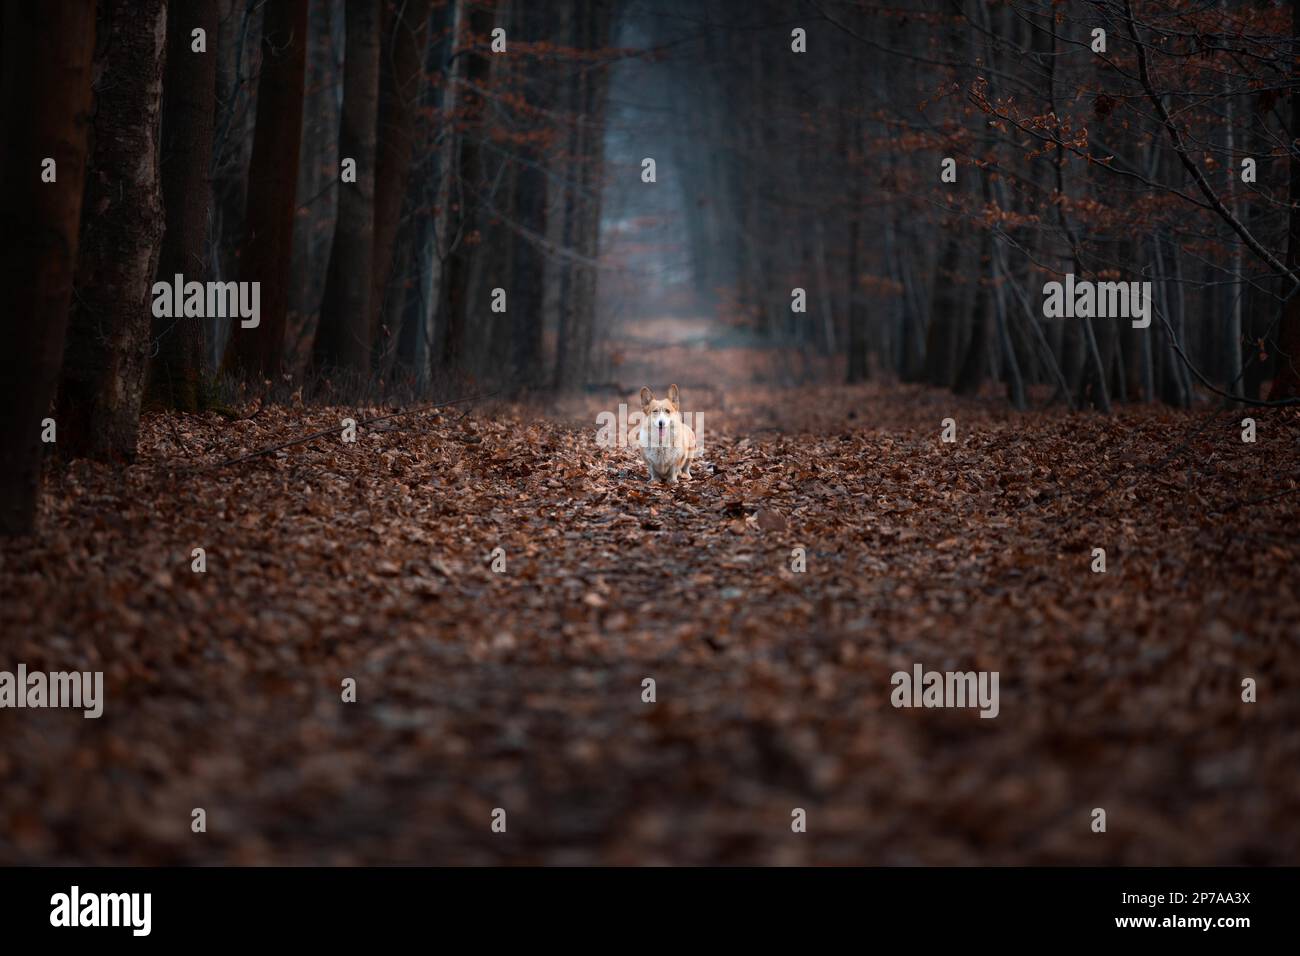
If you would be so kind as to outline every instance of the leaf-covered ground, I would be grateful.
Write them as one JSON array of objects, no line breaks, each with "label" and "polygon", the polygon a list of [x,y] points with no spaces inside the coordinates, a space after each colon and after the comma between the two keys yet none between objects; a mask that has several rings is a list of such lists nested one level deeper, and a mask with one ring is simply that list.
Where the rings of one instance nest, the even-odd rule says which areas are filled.
[{"label": "leaf-covered ground", "polygon": [[[899,386],[768,388],[698,378],[681,362],[684,406],[705,415],[703,464],[677,487],[649,486],[634,453],[599,447],[595,417],[639,388],[548,411],[488,404],[417,415],[359,431],[355,445],[327,438],[234,466],[203,467],[383,409],[266,408],[248,420],[154,415],[144,421],[139,463],[123,469],[78,462],[49,473],[41,538],[0,545],[0,670],[104,670],[108,700],[100,720],[58,710],[0,710],[0,863],[75,863],[1300,863],[1300,601],[1297,592],[1300,414],[1257,410],[1258,443],[1241,442],[1240,413],[1128,407],[1111,419],[1048,409],[1017,415],[998,396],[963,402],[941,392]],[[892,708],[890,675],[918,663],[931,670],[997,670],[1001,712]],[[194,807],[207,810],[207,833],[190,832]],[[1107,833],[1091,832],[1093,807],[1107,810]],[[1258,681],[1258,703],[1241,701],[1244,677]],[[807,833],[791,832],[792,809],[807,810]],[[957,442],[939,442],[944,417],[956,420]],[[1091,573],[1093,548],[1106,549],[1107,573]],[[191,572],[193,548],[206,549],[207,573]],[[807,572],[791,571],[792,549],[805,548]],[[357,680],[357,703],[340,701],[347,677]],[[496,807],[506,809],[506,833],[490,829]],[[656,703],[642,702],[644,678],[656,680]]]}]

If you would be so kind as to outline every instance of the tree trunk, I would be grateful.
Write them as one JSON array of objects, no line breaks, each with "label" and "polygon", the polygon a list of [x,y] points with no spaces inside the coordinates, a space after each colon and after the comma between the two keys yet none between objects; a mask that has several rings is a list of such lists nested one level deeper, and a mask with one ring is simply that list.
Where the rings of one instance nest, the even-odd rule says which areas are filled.
[{"label": "tree trunk", "polygon": [[[581,252],[586,261],[580,268],[577,289],[582,320],[575,331],[569,385],[578,386],[586,379],[593,347],[596,325],[596,302],[598,289],[600,246],[600,228],[605,170],[605,122],[609,76],[609,67],[592,65],[584,103],[584,148],[583,187],[588,200],[582,210],[583,220]],[[607,47],[611,28],[612,11],[611,0],[595,0],[591,7],[591,31],[588,49],[594,52]]]},{"label": "tree trunk", "polygon": [[[415,285],[402,312],[403,316],[395,362],[418,389],[428,385],[437,355],[434,350],[443,287],[444,254],[450,234],[448,208],[456,139],[451,135],[444,136],[439,144],[431,119],[419,140],[429,152],[427,172],[420,177],[417,208],[425,210],[417,216],[412,255]],[[450,116],[458,103],[458,79],[464,67],[463,61],[450,59],[463,17],[464,0],[446,0],[431,27],[433,33],[426,54],[426,70],[431,74],[442,73],[440,86],[427,85],[421,99],[422,111],[430,116]]]},{"label": "tree trunk", "polygon": [[341,367],[364,376],[368,372],[371,352],[369,297],[371,293],[375,182],[376,128],[378,113],[380,61],[379,56],[380,0],[352,0],[346,4],[346,45],[343,98],[339,137],[339,164],[350,159],[356,163],[356,181],[338,183],[338,210],[314,350],[315,364],[321,368]]},{"label": "tree trunk", "polygon": [[[1024,410],[1027,406],[1026,397],[1020,362],[1010,332],[1008,309],[1004,285],[997,268],[997,257],[1001,255],[1001,251],[995,248],[992,252],[990,268],[997,335],[1005,364],[1006,374],[1007,394],[1016,410]],[[994,246],[999,241],[995,239]]]},{"label": "tree trunk", "polygon": [[[482,171],[485,190],[478,203],[480,210],[480,244],[471,266],[467,307],[474,319],[472,335],[463,365],[477,378],[499,382],[509,374],[511,359],[511,309],[515,307],[510,280],[513,271],[512,214],[517,176],[517,165],[513,160],[514,149],[505,151],[498,149],[484,150]],[[489,90],[513,93],[512,82],[519,65],[506,56],[489,57],[490,69],[487,85]],[[487,30],[500,26],[512,37],[519,33],[512,20],[512,9],[519,5],[509,0],[497,0],[493,21]],[[493,311],[491,296],[497,287],[507,293],[504,312]],[[500,121],[493,117],[483,124],[483,135],[491,136],[499,129]]]},{"label": "tree trunk", "polygon": [[928,384],[948,388],[955,381],[958,349],[960,342],[965,296],[959,285],[962,279],[963,250],[959,239],[954,237],[958,231],[956,224],[949,224],[948,229],[954,236],[947,241],[942,258],[936,265],[930,324],[927,334],[925,353],[925,380]]},{"label": "tree trunk", "polygon": [[[215,102],[217,22],[215,5],[175,5],[169,13],[167,59],[163,92],[162,142],[160,168],[166,225],[159,257],[157,280],[171,283],[177,273],[186,281],[206,281],[211,278],[208,258],[212,192],[210,168]],[[153,336],[158,346],[149,371],[148,400],[178,410],[193,412],[199,410],[205,357],[203,317],[173,317],[153,320]],[[208,46],[206,52],[193,51],[192,30],[203,29]]]},{"label": "tree trunk", "polygon": [[466,29],[457,50],[466,50],[465,85],[457,99],[461,131],[452,175],[453,247],[446,264],[443,332],[440,364],[445,371],[461,371],[470,345],[469,315],[470,284],[474,257],[479,251],[477,237],[479,227],[478,198],[484,188],[482,151],[478,140],[483,136],[482,121],[486,101],[481,90],[490,74],[489,54],[483,46],[488,42],[494,19],[493,10],[470,6],[464,19]]},{"label": "tree trunk", "polygon": [[[1176,264],[1177,248],[1173,242],[1157,234],[1156,242],[1160,257],[1160,297],[1163,303],[1161,311],[1166,318],[1172,331],[1162,329],[1167,339],[1171,334],[1178,336],[1181,344],[1182,300],[1177,279]],[[1189,404],[1189,396],[1184,390],[1184,384],[1181,372],[1182,366],[1174,347],[1174,341],[1169,339],[1161,353],[1162,399],[1165,403],[1182,408]]]},{"label": "tree trunk", "polygon": [[821,345],[825,355],[834,355],[836,346],[834,324],[834,315],[826,257],[824,226],[822,218],[818,218],[815,224],[814,266],[816,271],[818,308],[821,316]]},{"label": "tree trunk", "polygon": [[[521,146],[515,197],[516,231],[512,239],[511,322],[513,343],[512,370],[516,385],[521,388],[534,385],[542,362],[545,258],[538,242],[544,241],[547,229],[547,207],[548,185],[542,150],[534,141],[528,140]],[[548,11],[530,4],[521,11],[523,37],[531,43],[547,40],[552,20]],[[545,68],[534,58],[526,68],[528,105],[538,110],[544,106],[542,93],[545,89]]]},{"label": "tree trunk", "polygon": [[302,121],[308,0],[266,0],[262,32],[262,59],[252,157],[249,171],[246,231],[239,271],[241,281],[260,283],[260,324],[246,329],[237,321],[233,324],[224,362],[228,369],[244,376],[276,379],[281,373],[291,273],[292,242]]},{"label": "tree trunk", "polygon": [[[1290,161],[1287,267],[1293,274],[1300,273],[1300,145],[1295,141],[1300,135],[1300,0],[1291,0],[1293,46],[1290,75],[1291,85],[1290,101],[1291,109],[1290,136]],[[1300,288],[1288,288],[1278,336],[1276,372],[1270,392],[1270,400],[1300,398]]]},{"label": "tree trunk", "polygon": [[[346,36],[344,0],[315,0],[310,7],[304,85],[303,119],[291,264],[291,291],[287,309],[285,368],[296,372],[313,365],[313,353],[337,222],[340,181],[339,144]],[[356,189],[355,182],[346,188]]]},{"label": "tree trunk", "polygon": [[[487,298],[487,308],[478,307],[485,320],[486,340],[477,351],[476,366],[498,377],[508,377],[513,359],[513,318],[511,311],[519,306],[511,280],[514,273],[513,259],[515,248],[514,210],[517,202],[518,180],[518,163],[503,157],[493,181],[498,183],[491,205],[505,215],[498,214],[491,226],[489,254],[480,258],[480,274],[475,283],[480,304]],[[491,298],[496,287],[508,292],[506,310],[502,312],[493,311]]]},{"label": "tree trunk", "polygon": [[[560,389],[568,387],[573,376],[576,326],[580,320],[575,289],[578,266],[572,258],[565,257],[560,264],[557,333],[553,388]],[[571,126],[567,138],[567,151],[574,163],[584,162],[580,112],[587,71],[572,70],[562,85],[557,101],[568,115]],[[566,253],[576,250],[580,242],[580,176],[571,166],[563,189],[561,244]],[[583,29],[589,4],[584,0],[571,0],[568,6],[570,45],[576,49],[583,49]]]},{"label": "tree trunk", "polygon": [[847,359],[847,383],[852,384],[866,381],[869,376],[867,349],[866,309],[861,300],[863,292],[859,284],[861,249],[860,226],[861,204],[860,196],[855,192],[851,202],[853,219],[849,226],[848,291],[848,325],[846,341]]},{"label": "tree trunk", "polygon": [[[580,261],[570,263],[567,273],[568,295],[562,296],[561,327],[557,345],[555,386],[559,391],[577,388],[585,378],[593,339],[593,326],[597,280],[596,261],[599,251],[599,228],[604,157],[604,119],[608,78],[607,67],[590,66],[575,77],[571,91],[574,122],[573,151],[581,164],[576,192],[572,202],[567,202],[566,246],[579,254]],[[587,51],[599,50],[607,44],[611,23],[610,4],[605,0],[590,0],[579,5],[576,14],[576,46]]]},{"label": "tree trunk", "polygon": [[[58,383],[79,241],[79,223],[87,155],[95,31],[94,6],[81,0],[49,0],[43,4],[7,3],[0,7],[0,105],[4,118],[4,148],[0,150],[0,218],[0,276],[5,302],[5,347],[0,349],[0,389],[6,397],[0,404],[0,535],[27,534],[34,530],[44,446],[40,435]],[[47,157],[55,162],[53,182],[41,182],[42,164]]]},{"label": "tree trunk", "polygon": [[[256,72],[264,9],[253,0],[219,0],[219,23],[216,50],[216,110],[211,164],[213,197],[212,239],[208,262],[215,281],[231,281],[239,278],[240,250],[244,240],[248,189],[248,172],[251,161],[257,94]],[[208,367],[221,367],[234,321],[223,316],[206,316]]]},{"label": "tree trunk", "polygon": [[71,316],[58,399],[59,445],[66,454],[106,460],[133,460],[150,345],[151,286],[157,267],[164,224],[158,161],[163,71],[166,57],[167,7],[165,0],[111,0],[100,5],[95,65],[96,85],[88,177],[76,280],[76,301]]},{"label": "tree trunk", "polygon": [[[957,371],[952,390],[959,395],[978,395],[988,368],[990,346],[993,335],[994,316],[991,310],[990,290],[977,281],[972,291],[975,301],[971,322],[971,336],[967,346],[965,355]],[[979,264],[981,273],[984,267],[985,257],[981,256]],[[988,245],[987,239],[984,245],[987,251]]]},{"label": "tree trunk", "polygon": [[[862,267],[862,219],[864,215],[862,185],[863,177],[850,170],[849,177],[849,205],[848,214],[851,218],[849,229],[847,269],[847,383],[852,384],[866,381],[869,376],[867,348],[867,317],[865,305],[861,300],[863,292],[860,282]],[[852,124],[841,124],[841,131],[852,130],[852,143],[846,142],[843,134],[839,138],[838,146],[841,155],[857,155],[865,139],[861,123],[855,120]],[[854,66],[860,64],[860,57],[854,55]]]},{"label": "tree trunk", "polygon": [[394,251],[401,212],[411,165],[416,105],[422,73],[422,63],[431,0],[401,0],[395,5],[385,1],[381,24],[379,110],[374,177],[373,241],[369,301],[369,340],[372,348],[387,349],[388,339],[396,331],[381,328],[381,319],[390,278],[394,270]]}]

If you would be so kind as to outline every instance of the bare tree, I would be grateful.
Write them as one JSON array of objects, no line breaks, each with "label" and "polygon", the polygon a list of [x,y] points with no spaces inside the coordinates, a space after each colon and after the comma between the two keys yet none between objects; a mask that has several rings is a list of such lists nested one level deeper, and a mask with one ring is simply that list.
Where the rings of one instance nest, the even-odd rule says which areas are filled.
[{"label": "bare tree", "polygon": [[241,281],[260,283],[260,323],[248,329],[235,324],[225,354],[225,367],[242,375],[275,378],[282,370],[287,309],[290,289],[292,244],[302,120],[308,0],[266,0],[262,32],[262,62],[251,164],[249,169],[246,232],[239,268]]},{"label": "bare tree", "polygon": [[[1300,275],[1300,151],[1294,138],[1300,131],[1300,0],[1291,0],[1293,48],[1290,63],[1290,128],[1292,135],[1289,145],[1289,209],[1288,220],[1287,265],[1293,276]],[[1288,297],[1284,303],[1278,339],[1278,370],[1270,392],[1270,400],[1276,400],[1300,398],[1300,286],[1288,290]]]},{"label": "bare tree", "polygon": [[96,56],[96,83],[90,159],[76,279],[76,299],[70,322],[58,400],[61,448],[70,455],[127,460],[134,458],[150,341],[151,284],[156,272],[164,225],[158,162],[167,11],[166,0],[113,0],[100,4]]},{"label": "bare tree", "polygon": [[79,226],[87,152],[95,30],[93,6],[78,0],[51,0],[43,5],[7,3],[0,7],[0,107],[3,111],[5,147],[0,152],[0,219],[0,278],[6,303],[5,348],[0,350],[0,386],[6,398],[0,405],[0,534],[29,534],[35,526],[43,448],[42,431],[58,381],[79,240]]},{"label": "bare tree", "polygon": [[458,53],[467,56],[462,87],[457,103],[459,135],[451,184],[455,245],[448,256],[443,286],[440,367],[444,373],[460,369],[468,353],[470,330],[470,287],[474,258],[478,254],[479,204],[483,189],[483,119],[487,104],[486,86],[490,71],[487,45],[496,14],[491,7],[471,7],[463,22],[464,31],[458,39]]},{"label": "bare tree", "polygon": [[[592,343],[597,279],[595,264],[599,249],[599,229],[604,170],[604,119],[606,110],[608,82],[607,66],[595,63],[583,63],[575,67],[568,92],[573,125],[570,138],[571,153],[578,165],[574,183],[565,191],[565,246],[578,254],[567,262],[562,281],[560,324],[558,332],[554,384],[559,391],[577,388],[585,378]],[[608,0],[577,0],[573,20],[575,46],[590,54],[607,46],[612,24],[612,7]]]},{"label": "bare tree", "polygon": [[402,205],[411,166],[416,104],[418,99],[430,6],[430,0],[404,0],[395,4],[386,1],[382,20],[378,125],[376,149],[374,204],[374,237],[369,300],[370,343],[387,347],[386,339],[394,333],[387,329],[384,343],[379,342],[385,295],[394,264],[394,251]]},{"label": "bare tree", "polygon": [[380,0],[354,0],[346,6],[346,38],[343,99],[339,136],[339,161],[355,163],[355,182],[339,182],[338,211],[314,351],[317,366],[342,368],[364,375],[369,370],[371,318],[369,307],[372,279],[372,254],[374,234],[375,169],[380,65]]},{"label": "bare tree", "polygon": [[[514,198],[514,212],[517,224],[512,237],[511,316],[512,339],[511,362],[512,377],[517,387],[534,384],[543,359],[543,301],[545,278],[544,253],[539,243],[546,236],[548,184],[542,148],[530,139],[520,146]],[[520,38],[537,44],[547,37],[555,21],[550,9],[542,5],[529,4],[515,12]],[[525,97],[531,109],[544,107],[547,71],[540,57],[534,53],[524,67]]]},{"label": "bare tree", "polygon": [[[206,281],[210,276],[209,239],[212,211],[212,189],[210,169],[215,102],[217,22],[215,5],[175,4],[168,19],[167,59],[164,83],[160,167],[166,224],[158,264],[158,280],[171,283],[178,273],[188,280]],[[153,330],[156,352],[150,365],[148,399],[184,411],[198,411],[205,358],[203,318],[182,316],[154,319]],[[203,49],[197,49],[196,30],[201,30]]]}]

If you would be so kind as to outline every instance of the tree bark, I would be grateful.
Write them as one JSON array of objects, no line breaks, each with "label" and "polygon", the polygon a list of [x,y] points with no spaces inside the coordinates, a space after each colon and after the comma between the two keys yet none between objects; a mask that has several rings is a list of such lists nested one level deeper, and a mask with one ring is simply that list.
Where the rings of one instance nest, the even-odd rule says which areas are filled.
[{"label": "tree bark", "polygon": [[260,324],[246,329],[234,321],[224,361],[226,369],[248,377],[276,379],[282,370],[286,321],[291,281],[292,242],[302,123],[308,0],[266,0],[262,32],[262,61],[252,156],[249,170],[246,233],[239,268],[240,281],[260,283]]},{"label": "tree bark", "polygon": [[[604,157],[604,121],[608,80],[607,67],[588,66],[575,77],[571,90],[575,127],[572,139],[575,154],[581,163],[577,187],[571,203],[567,203],[566,246],[577,252],[583,261],[572,262],[567,272],[568,296],[562,294],[561,325],[557,345],[555,386],[559,391],[577,388],[585,377],[592,344],[597,275],[595,262],[599,253],[599,228]],[[611,25],[611,10],[607,0],[589,0],[579,4],[576,16],[576,46],[588,51],[599,50],[607,44]]]},{"label": "tree bark", "polygon": [[[215,281],[231,281],[239,278],[240,252],[244,237],[248,189],[248,170],[250,166],[256,116],[256,50],[260,44],[264,8],[254,0],[218,0],[219,22],[216,50],[216,105],[211,165],[213,196],[213,215],[209,265]],[[205,321],[209,367],[220,368],[228,345],[232,319],[209,315]]]},{"label": "tree bark", "polygon": [[447,259],[444,284],[442,344],[439,361],[444,372],[461,371],[469,346],[469,297],[473,259],[478,252],[478,196],[484,188],[482,152],[478,141],[483,134],[482,121],[485,104],[482,89],[490,73],[489,55],[483,45],[488,42],[494,19],[494,11],[480,7],[470,7],[464,19],[465,32],[457,46],[468,58],[464,68],[465,84],[457,98],[460,135],[453,169],[448,172],[452,178],[450,219],[453,233],[453,248]]},{"label": "tree bark", "polygon": [[374,220],[376,137],[379,98],[380,0],[352,0],[346,4],[346,44],[343,99],[339,138],[339,159],[356,161],[356,183],[338,182],[338,211],[314,351],[316,366],[344,368],[363,375],[368,371],[371,351],[369,298],[371,293]]},{"label": "tree bark", "polygon": [[[95,26],[94,7],[82,0],[50,0],[44,4],[7,3],[0,7],[0,104],[4,118],[4,148],[0,150],[0,211],[0,279],[6,304],[4,324],[6,344],[0,351],[0,389],[6,397],[0,404],[0,535],[29,534],[35,527],[43,452],[42,421],[47,416],[58,382],[78,248],[90,119]],[[47,158],[55,160],[55,181],[42,183],[42,163]]]},{"label": "tree bark", "polygon": [[[584,151],[583,186],[588,199],[582,210],[584,216],[581,251],[587,261],[580,266],[577,287],[582,320],[575,331],[572,372],[568,385],[580,386],[587,376],[596,330],[596,301],[598,292],[600,245],[600,228],[605,170],[605,122],[609,76],[609,67],[592,65],[584,112]],[[592,19],[589,48],[593,53],[608,46],[612,17],[611,0],[595,0],[589,13]]]},{"label": "tree bark", "polygon": [[963,248],[957,236],[957,224],[949,223],[947,227],[951,237],[947,240],[942,257],[936,264],[932,298],[931,319],[926,338],[924,376],[926,383],[948,389],[956,379],[957,357],[965,309],[965,293],[959,285],[962,279]]},{"label": "tree bark", "polygon": [[418,97],[430,4],[430,0],[398,0],[395,6],[385,0],[381,37],[379,107],[375,168],[374,211],[374,234],[369,301],[370,343],[376,347],[388,347],[379,339],[394,334],[394,330],[381,330],[381,319],[389,281],[394,269],[394,250],[403,201],[410,171],[414,133],[414,110]]},{"label": "tree bark", "polygon": [[[581,318],[577,308],[576,280],[578,265],[571,257],[561,260],[558,285],[556,354],[552,385],[557,390],[569,387],[573,374],[576,328]],[[587,73],[574,69],[563,83],[557,97],[557,108],[562,108],[568,115],[571,125],[567,138],[567,151],[573,164],[584,162],[581,114]],[[562,226],[560,231],[562,248],[567,252],[575,251],[581,243],[581,174],[571,166],[567,174],[560,207]],[[568,18],[570,45],[577,49],[584,48],[584,25],[588,16],[589,0],[571,0],[565,5]]]},{"label": "tree bark", "polygon": [[79,258],[76,270],[76,299],[70,321],[58,398],[59,444],[63,453],[105,460],[133,460],[150,345],[151,285],[156,272],[164,226],[159,169],[159,141],[163,71],[166,57],[167,7],[165,0],[112,0],[99,5],[94,112]]},{"label": "tree bark", "polygon": [[[217,24],[216,7],[210,4],[178,4],[171,9],[168,25],[167,58],[164,83],[160,169],[166,223],[157,272],[158,281],[172,282],[176,274],[182,274],[185,281],[207,281],[210,277],[208,255],[212,200],[210,169],[215,102]],[[183,411],[199,410],[205,358],[204,321],[200,316],[153,319],[153,335],[158,347],[150,366],[147,397],[150,401]],[[192,30],[203,29],[206,38],[207,52],[194,52]]]},{"label": "tree bark", "polygon": [[858,281],[861,265],[861,225],[859,220],[861,207],[860,195],[855,192],[851,202],[853,219],[849,227],[848,286],[848,324],[846,340],[847,364],[847,384],[863,383],[869,379],[866,306],[862,300],[863,292]]},{"label": "tree bark", "polygon": [[440,86],[427,85],[421,96],[422,112],[428,116],[419,140],[428,151],[427,170],[415,187],[417,215],[412,243],[413,286],[407,291],[405,307],[398,313],[402,318],[395,363],[418,389],[427,385],[440,355],[435,347],[444,280],[444,256],[450,233],[449,220],[451,172],[456,154],[456,136],[446,135],[439,144],[433,119],[453,115],[458,102],[459,78],[465,65],[462,59],[453,59],[451,53],[460,34],[464,13],[464,0],[446,0],[431,24],[432,35],[426,51],[426,69],[430,75],[441,74]]},{"label": "tree bark", "polygon": [[[520,387],[534,385],[542,361],[545,258],[537,243],[546,237],[548,184],[542,151],[532,140],[522,146],[516,186],[516,204],[517,230],[511,240],[513,244],[511,289],[513,293],[511,306],[513,347],[512,360],[513,377]],[[523,28],[529,41],[540,42],[546,38],[549,17],[536,7],[529,7],[524,14]],[[526,96],[531,108],[543,107],[539,95],[543,87],[543,70],[534,60],[526,70],[530,89]]]},{"label": "tree bark", "polygon": [[[1296,142],[1300,134],[1300,0],[1292,0],[1292,17],[1293,53],[1291,61],[1291,86],[1290,101],[1291,111],[1290,134],[1288,243],[1285,263],[1292,274],[1300,274],[1300,143]],[[1272,401],[1300,398],[1300,287],[1288,289],[1278,335],[1276,371],[1269,396]]]},{"label": "tree bark", "polygon": [[[971,334],[964,357],[955,375],[953,390],[957,395],[978,395],[988,368],[989,350],[993,335],[993,324],[995,317],[991,309],[991,291],[980,282],[976,282],[972,289],[975,302],[971,320]],[[985,257],[981,255],[976,275],[985,271]],[[986,238],[985,250],[990,252]]]},{"label": "tree bark", "polygon": [[[291,264],[291,290],[287,311],[285,367],[296,372],[313,366],[313,349],[316,339],[337,222],[339,195],[341,191],[339,144],[346,43],[345,11],[350,5],[341,0],[314,0],[310,7],[304,82],[303,119]],[[356,183],[349,183],[347,188],[356,189]]]},{"label": "tree bark", "polygon": [[[847,212],[851,219],[848,232],[847,293],[846,377],[848,384],[861,383],[869,379],[867,328],[867,315],[860,278],[862,270],[862,220],[864,215],[862,177],[856,170],[849,170],[849,208]],[[860,120],[855,119],[850,123],[841,123],[841,134],[838,138],[839,153],[846,157],[859,157],[865,140],[863,126]],[[863,64],[855,46],[852,61],[856,69]],[[851,142],[846,141],[845,132],[851,132]]]}]

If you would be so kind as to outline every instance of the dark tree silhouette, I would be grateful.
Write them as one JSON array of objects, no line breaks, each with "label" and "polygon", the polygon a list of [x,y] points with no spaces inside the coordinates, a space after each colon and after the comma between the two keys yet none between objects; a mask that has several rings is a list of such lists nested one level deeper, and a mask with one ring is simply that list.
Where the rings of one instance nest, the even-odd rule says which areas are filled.
[{"label": "dark tree silhouette", "polygon": [[[374,238],[369,301],[370,341],[377,345],[385,294],[394,263],[394,251],[404,195],[411,167],[416,106],[429,16],[430,0],[410,0],[410,2],[385,3],[382,22],[378,124],[375,167]],[[385,341],[394,333],[388,329]]]},{"label": "dark tree silhouette", "polygon": [[[188,281],[207,281],[211,276],[208,255],[213,196],[210,169],[215,103],[217,20],[214,4],[173,4],[168,19],[167,59],[164,82],[160,169],[166,222],[158,266],[157,279],[170,283],[178,273]],[[157,350],[149,368],[148,399],[182,411],[198,411],[205,359],[203,318],[179,316],[154,319],[153,334]],[[194,30],[202,29],[206,49],[201,52],[194,49]]]},{"label": "dark tree silhouette", "polygon": [[128,460],[134,458],[148,357],[151,309],[150,288],[155,275],[163,231],[162,197],[158,167],[163,72],[166,53],[166,0],[113,0],[99,4],[94,117],[76,285],[58,400],[61,450],[69,455]]},{"label": "dark tree silhouette", "polygon": [[[1294,275],[1300,275],[1300,150],[1293,139],[1300,130],[1300,0],[1291,0],[1293,45],[1290,67],[1290,126],[1293,138],[1290,151],[1289,168],[1289,198],[1287,264]],[[1278,369],[1270,394],[1272,400],[1300,398],[1300,285],[1290,290],[1284,306],[1278,337]]]},{"label": "dark tree silhouette", "polygon": [[[511,314],[512,374],[517,386],[536,385],[543,357],[543,302],[545,282],[545,254],[539,243],[547,231],[547,174],[543,149],[530,139],[520,145],[514,204],[514,213],[517,227],[512,236]],[[540,42],[550,35],[554,22],[552,11],[547,5],[529,4],[515,13],[519,27],[516,33],[522,41]],[[548,106],[543,96],[548,90],[548,72],[539,57],[533,55],[524,68],[526,86],[525,97],[531,110],[540,110]]]},{"label": "dark tree silhouette", "polygon": [[245,376],[275,378],[282,372],[288,299],[290,290],[292,242],[301,134],[308,0],[266,0],[262,32],[262,64],[258,88],[257,115],[248,181],[246,232],[239,268],[240,281],[261,282],[260,323],[256,328],[241,328],[238,321],[233,323],[225,358],[225,367]]},{"label": "dark tree silhouette", "polygon": [[484,6],[470,6],[462,19],[463,33],[458,47],[468,59],[459,103],[460,129],[455,155],[451,197],[454,246],[449,255],[443,284],[445,297],[442,304],[443,331],[440,361],[443,375],[453,372],[466,356],[470,331],[470,284],[474,257],[478,252],[477,231],[480,226],[478,203],[483,187],[483,119],[487,104],[485,86],[491,70],[487,45],[495,17],[494,9]]},{"label": "dark tree silhouette", "polygon": [[[78,0],[55,0],[42,4],[7,3],[0,7],[0,105],[4,118],[4,148],[0,150],[0,211],[0,283],[8,306],[5,311],[6,348],[0,349],[0,386],[6,398],[0,405],[0,534],[24,534],[34,530],[43,453],[42,420],[48,415],[59,377],[77,251],[87,151],[95,29],[93,5]],[[54,182],[41,181],[45,159],[54,160]]]},{"label": "dark tree silhouette", "polygon": [[346,51],[343,100],[339,136],[339,162],[350,159],[356,162],[356,182],[339,182],[337,216],[315,344],[315,361],[320,368],[341,367],[365,375],[370,367],[371,317],[369,303],[372,281],[371,265],[374,237],[375,168],[380,66],[380,0],[356,0],[346,6]]}]

